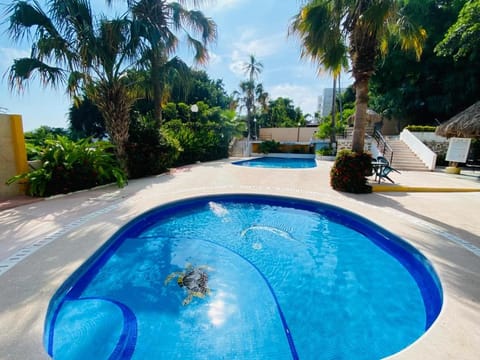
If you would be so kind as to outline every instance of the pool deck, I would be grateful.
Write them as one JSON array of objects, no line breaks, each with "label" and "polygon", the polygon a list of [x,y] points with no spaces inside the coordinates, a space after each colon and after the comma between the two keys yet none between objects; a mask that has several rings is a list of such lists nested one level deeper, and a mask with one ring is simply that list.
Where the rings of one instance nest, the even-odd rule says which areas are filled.
[{"label": "pool deck", "polygon": [[358,195],[336,192],[329,186],[329,172],[332,162],[319,161],[316,169],[268,169],[241,167],[230,164],[230,159],[172,169],[168,174],[131,181],[124,189],[108,186],[23,204],[9,200],[9,205],[0,210],[0,359],[49,359],[42,345],[44,319],[50,299],[58,288],[73,272],[123,225],[147,210],[172,201],[202,195],[228,193],[252,193],[280,195],[314,200],[338,206],[364,216],[403,238],[419,249],[433,264],[440,277],[444,292],[444,305],[438,318],[431,328],[416,342],[390,359],[478,359],[480,352],[480,221],[478,216],[480,207],[480,171],[453,175],[442,172],[406,172],[391,175],[397,184],[375,185],[375,193]]}]

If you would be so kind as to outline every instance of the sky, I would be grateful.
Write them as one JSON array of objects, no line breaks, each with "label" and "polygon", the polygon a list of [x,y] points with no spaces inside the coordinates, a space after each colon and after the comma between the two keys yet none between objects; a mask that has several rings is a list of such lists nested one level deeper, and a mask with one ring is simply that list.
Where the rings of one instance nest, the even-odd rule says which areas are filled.
[{"label": "sky", "polygon": [[[222,79],[226,90],[230,94],[239,87],[239,83],[247,78],[241,66],[249,60],[251,54],[264,65],[258,80],[273,99],[284,97],[292,99],[295,106],[301,108],[304,113],[312,114],[318,110],[318,99],[323,93],[323,88],[332,88],[332,79],[329,73],[322,70],[318,71],[318,65],[300,58],[301,47],[297,37],[287,35],[292,18],[299,12],[302,1],[298,0],[215,0],[201,8],[202,13],[216,21],[218,34],[217,41],[209,47],[210,60],[208,64],[198,68],[206,71],[213,80]],[[4,112],[22,115],[24,131],[31,131],[43,125],[68,128],[67,114],[71,103],[64,86],[57,89],[45,88],[35,79],[31,80],[27,89],[21,93],[9,90],[6,74],[14,59],[28,56],[31,44],[27,43],[17,44],[10,40],[6,31],[8,23],[0,20],[0,107]],[[124,1],[114,1],[114,7],[107,7],[104,0],[90,0],[95,13],[103,13],[109,16],[122,13]],[[188,64],[193,65],[193,53],[181,48],[178,55]],[[341,86],[346,88],[352,81],[348,76],[343,75]],[[6,2],[0,1],[2,20]],[[38,0],[42,7],[46,1]]]}]

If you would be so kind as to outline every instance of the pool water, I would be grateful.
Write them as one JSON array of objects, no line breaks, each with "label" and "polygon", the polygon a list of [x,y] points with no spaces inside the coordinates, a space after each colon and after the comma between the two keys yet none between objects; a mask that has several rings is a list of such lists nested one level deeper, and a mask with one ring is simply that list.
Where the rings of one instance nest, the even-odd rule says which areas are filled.
[{"label": "pool water", "polygon": [[235,165],[250,167],[273,168],[296,168],[294,169],[303,168],[312,168],[316,167],[316,163],[314,158],[294,158],[272,157],[262,157],[248,160],[244,160],[233,162],[234,166]]},{"label": "pool water", "polygon": [[[289,198],[251,195],[223,195],[191,199],[170,204],[146,213],[123,228],[91,259],[66,282],[51,301],[45,326],[45,345],[50,355],[57,359],[353,359],[377,359],[396,353],[418,339],[431,325],[439,313],[442,303],[441,286],[428,261],[412,247],[397,237],[363,218],[329,205]],[[186,288],[178,286],[177,277],[165,285],[166,277],[174,272],[187,274],[190,265],[208,274],[209,293],[204,297],[193,297],[189,304],[181,305],[188,294]]]}]

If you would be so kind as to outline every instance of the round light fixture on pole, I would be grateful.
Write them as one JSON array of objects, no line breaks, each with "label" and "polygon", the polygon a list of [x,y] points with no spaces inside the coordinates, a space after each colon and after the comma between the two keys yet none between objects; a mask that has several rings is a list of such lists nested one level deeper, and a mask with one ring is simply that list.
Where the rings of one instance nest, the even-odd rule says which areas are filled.
[{"label": "round light fixture on pole", "polygon": [[193,113],[197,113],[199,110],[198,105],[196,104],[191,105],[191,108],[190,108]]}]

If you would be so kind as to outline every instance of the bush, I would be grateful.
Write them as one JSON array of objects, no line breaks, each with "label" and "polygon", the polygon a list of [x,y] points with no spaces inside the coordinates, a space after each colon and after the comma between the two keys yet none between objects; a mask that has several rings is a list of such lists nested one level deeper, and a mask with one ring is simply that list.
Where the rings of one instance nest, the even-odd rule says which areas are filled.
[{"label": "bush", "polygon": [[47,196],[75,191],[113,182],[115,181],[120,188],[126,184],[126,176],[119,166],[113,153],[113,146],[107,142],[98,142],[94,143],[89,139],[83,139],[75,142],[59,135],[55,140],[45,140],[45,148],[41,157],[42,167],[33,171],[15,176],[8,180],[7,185],[18,181],[27,180],[27,194],[34,196]]},{"label": "bush", "polygon": [[411,132],[434,132],[436,131],[436,127],[435,126],[425,125],[409,125],[404,128],[408,130]]},{"label": "bush", "polygon": [[275,141],[276,140],[266,140],[268,141],[263,141],[260,145],[260,151],[265,154],[271,153],[275,153],[280,152],[280,143]]},{"label": "bush", "polygon": [[352,193],[372,193],[372,188],[369,184],[368,186],[366,177],[372,174],[371,154],[367,153],[356,153],[349,150],[343,150],[338,153],[330,173],[330,179],[332,188],[336,190]]},{"label": "bush", "polygon": [[179,155],[179,145],[163,134],[156,128],[155,122],[145,117],[143,117],[136,120],[132,121],[129,131],[129,140],[126,147],[129,175],[130,178],[138,178],[162,173],[168,170],[175,162]]}]

